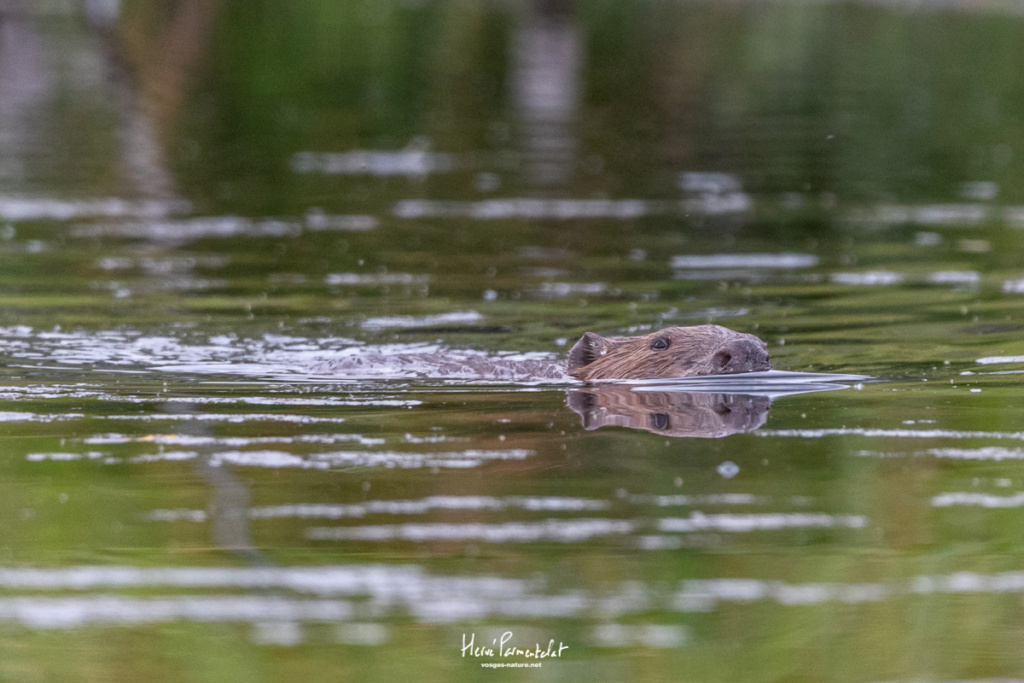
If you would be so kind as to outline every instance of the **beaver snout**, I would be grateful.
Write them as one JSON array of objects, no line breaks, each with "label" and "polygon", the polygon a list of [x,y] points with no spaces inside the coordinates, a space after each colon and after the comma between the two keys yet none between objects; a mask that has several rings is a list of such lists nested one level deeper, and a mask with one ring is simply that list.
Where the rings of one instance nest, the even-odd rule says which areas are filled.
[{"label": "beaver snout", "polygon": [[712,361],[715,374],[727,374],[764,371],[772,369],[767,348],[760,340],[752,339],[736,339],[728,342],[719,348],[713,356]]}]

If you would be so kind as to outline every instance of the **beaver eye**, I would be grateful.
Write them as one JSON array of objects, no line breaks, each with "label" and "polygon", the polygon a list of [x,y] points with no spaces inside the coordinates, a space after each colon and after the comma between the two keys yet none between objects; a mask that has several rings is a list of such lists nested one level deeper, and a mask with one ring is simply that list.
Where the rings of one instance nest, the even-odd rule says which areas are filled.
[{"label": "beaver eye", "polygon": [[651,428],[661,431],[667,430],[670,426],[670,419],[668,415],[663,413],[659,413],[650,415]]},{"label": "beaver eye", "polygon": [[665,338],[657,338],[651,345],[651,350],[664,350],[669,348],[670,344],[669,340]]}]

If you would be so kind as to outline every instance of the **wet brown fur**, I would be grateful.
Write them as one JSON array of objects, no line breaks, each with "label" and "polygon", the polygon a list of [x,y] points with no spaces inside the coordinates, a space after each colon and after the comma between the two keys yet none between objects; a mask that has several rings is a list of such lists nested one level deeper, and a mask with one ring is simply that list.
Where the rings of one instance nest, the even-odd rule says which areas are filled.
[{"label": "wet brown fur", "polygon": [[607,338],[590,332],[585,333],[569,352],[567,367],[569,374],[581,380],[610,379],[645,379],[672,378],[769,370],[771,366],[767,345],[755,336],[738,332],[716,325],[701,325],[690,327],[670,327],[644,336]]}]

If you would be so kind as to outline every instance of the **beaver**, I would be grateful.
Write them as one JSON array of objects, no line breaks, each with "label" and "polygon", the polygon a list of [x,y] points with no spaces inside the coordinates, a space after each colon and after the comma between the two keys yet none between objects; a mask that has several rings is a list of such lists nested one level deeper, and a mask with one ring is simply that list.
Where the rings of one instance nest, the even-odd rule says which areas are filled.
[{"label": "beaver", "polygon": [[644,336],[632,337],[603,337],[591,332],[586,332],[571,349],[565,362],[556,362],[536,357],[531,354],[495,355],[478,351],[450,349],[429,345],[419,345],[402,348],[380,347],[351,347],[333,359],[317,364],[314,374],[344,375],[349,378],[428,378],[523,382],[616,379],[659,379],[759,371],[772,369],[767,347],[759,338],[715,325],[701,325],[692,327],[671,327]]},{"label": "beaver", "polygon": [[566,370],[571,376],[584,381],[603,379],[656,379],[766,371],[772,368],[767,345],[756,336],[737,332],[718,325],[707,324],[690,327],[670,327],[647,335],[635,337],[605,337],[589,332],[585,333],[569,352]]}]

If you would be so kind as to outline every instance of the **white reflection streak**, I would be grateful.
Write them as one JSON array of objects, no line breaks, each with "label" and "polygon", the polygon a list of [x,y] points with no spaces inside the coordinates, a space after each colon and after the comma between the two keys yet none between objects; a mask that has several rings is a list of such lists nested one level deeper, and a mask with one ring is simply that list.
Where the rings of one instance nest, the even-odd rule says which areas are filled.
[{"label": "white reflection streak", "polygon": [[599,647],[620,648],[639,646],[662,648],[677,648],[689,644],[693,639],[693,635],[687,627],[669,624],[650,624],[638,625],[604,624],[594,628],[591,638],[592,645]]},{"label": "white reflection streak", "polygon": [[[302,226],[298,222],[272,219],[256,220],[234,216],[213,216],[209,217],[175,220],[151,220],[139,222],[76,225],[71,227],[70,234],[75,237],[88,238],[108,236],[172,242],[180,242],[201,239],[244,237],[293,237],[302,233]],[[114,217],[120,214],[103,214]],[[139,214],[138,219],[147,217]]]},{"label": "white reflection streak", "polygon": [[600,295],[605,293],[608,288],[607,284],[599,282],[595,283],[575,283],[553,282],[543,282],[537,293],[542,296],[553,298],[558,298],[570,296],[589,295]]},{"label": "white reflection streak", "polygon": [[[248,423],[264,421],[269,422],[279,422],[299,424],[340,423],[345,422],[345,418],[337,417],[319,417],[290,414],[212,414],[208,413],[186,414],[155,413],[151,414],[129,415],[91,416],[95,419],[100,419],[120,421],[192,421],[207,422]],[[42,421],[47,421],[77,417],[85,417],[81,415],[68,415],[66,416],[40,416]],[[0,422],[5,421],[0,417]]]},{"label": "white reflection streak", "polygon": [[724,493],[722,494],[692,495],[683,494],[667,495],[653,495],[635,494],[629,496],[629,502],[637,504],[651,504],[661,507],[690,506],[699,504],[724,505],[743,505],[766,504],[770,502],[769,497],[743,493]]},{"label": "white reflection streak", "polygon": [[611,200],[507,198],[476,201],[403,200],[396,203],[393,212],[395,217],[405,219],[434,218],[466,218],[480,220],[537,219],[568,220],[605,218],[630,220],[652,215],[664,215],[685,213],[677,204],[670,202],[639,200],[635,199]]},{"label": "white reflection streak", "polygon": [[684,533],[711,530],[725,532],[743,533],[755,531],[794,528],[863,528],[867,526],[867,520],[864,516],[850,515],[833,515],[822,513],[775,513],[753,514],[715,514],[707,515],[700,512],[695,512],[686,518],[663,518],[658,521],[657,527],[659,531]]},{"label": "white reflection streak", "polygon": [[923,430],[898,429],[854,428],[825,428],[821,429],[804,429],[764,430],[751,432],[752,435],[763,437],[782,437],[819,438],[831,436],[860,436],[872,438],[915,438],[982,439],[1007,440],[1024,440],[1024,432],[993,432],[946,430],[939,429]]},{"label": "white reflection streak", "polygon": [[443,314],[423,316],[392,316],[368,318],[360,324],[362,328],[370,329],[429,327],[439,325],[469,325],[481,322],[485,318],[481,313],[471,311],[457,311]]},{"label": "white reflection streak", "polygon": [[251,508],[249,515],[254,518],[279,518],[283,517],[318,518],[362,517],[368,514],[423,514],[435,509],[450,510],[490,510],[523,509],[534,511],[583,511],[607,509],[610,505],[607,501],[593,499],[558,497],[522,497],[516,496],[501,498],[486,496],[432,496],[417,500],[375,500],[362,503],[345,505],[331,504],[294,504]]},{"label": "white reflection streak", "polygon": [[357,565],[321,566],[278,568],[187,567],[80,566],[56,569],[0,569],[0,587],[7,589],[56,590],[88,590],[100,587],[115,588],[142,587],[277,589],[283,589],[320,595],[371,593],[372,587],[387,585],[421,591],[421,583],[431,578],[418,566]]},{"label": "white reflection streak", "polygon": [[329,444],[352,442],[365,446],[383,445],[387,441],[383,438],[369,437],[353,433],[287,435],[260,437],[230,437],[200,436],[188,434],[161,434],[137,436],[115,433],[107,433],[81,439],[82,443],[90,445],[104,445],[138,443],[181,446],[218,446],[238,448],[252,445],[277,443],[294,444],[300,443]]},{"label": "white reflection streak", "polygon": [[671,604],[674,609],[684,612],[711,611],[720,603],[748,603],[758,601],[770,601],[785,605],[807,605],[836,601],[848,603],[879,602],[900,591],[890,584],[857,584],[823,583],[791,584],[779,581],[766,581],[754,579],[711,579],[707,580],[689,580],[681,582],[681,589],[672,597]]},{"label": "white reflection streak", "polygon": [[628,534],[635,530],[634,523],[621,520],[595,519],[583,519],[565,520],[549,519],[539,522],[513,522],[498,524],[469,523],[465,524],[434,523],[345,527],[311,527],[306,530],[306,537],[312,540],[358,540],[371,541],[404,540],[418,542],[441,540],[475,540],[491,543],[550,541],[569,543],[581,542],[600,536]]},{"label": "white reflection streak", "polygon": [[368,597],[374,614],[410,614],[421,623],[443,623],[489,617],[564,617],[599,616],[603,620],[665,608],[679,612],[712,611],[721,603],[773,602],[785,606],[811,605],[833,602],[852,604],[872,603],[903,595],[1024,593],[1024,570],[985,575],[967,571],[944,575],[923,575],[892,583],[795,583],[747,578],[684,580],[666,594],[661,588],[627,580],[611,590],[595,591],[580,589],[550,594],[533,580],[485,576],[435,576],[414,565],[325,566],[245,568],[175,567],[150,568],[85,566],[57,569],[0,569],[0,587],[7,590],[72,591],[111,589],[287,590],[318,596],[314,599],[236,595],[216,595],[137,598],[105,594],[67,597],[21,596],[0,599],[0,621],[15,622],[34,628],[70,628],[92,624],[136,624],[175,621],[215,622],[230,621],[252,622],[345,621],[356,616],[351,604],[327,596]]},{"label": "white reflection streak", "polygon": [[901,274],[889,271],[869,271],[861,273],[834,273],[830,278],[832,282],[839,284],[865,286],[874,286],[900,284],[904,279]]},{"label": "white reflection streak", "polygon": [[7,422],[39,422],[43,423],[70,420],[84,418],[85,414],[75,413],[49,414],[39,414],[27,412],[4,411],[0,411],[0,423]]},{"label": "white reflection streak", "polygon": [[[374,500],[363,503],[343,504],[301,503],[271,506],[263,506],[250,508],[247,515],[253,519],[275,519],[279,518],[320,519],[360,518],[372,514],[412,515],[426,513],[433,510],[473,510],[500,511],[510,509],[523,509],[533,511],[563,511],[568,512],[602,510],[611,507],[608,501],[593,499],[561,497],[536,497],[514,496],[502,498],[468,495],[464,496],[433,496],[416,500]],[[184,520],[196,522],[205,522],[207,518],[205,511],[188,509],[157,509],[146,514],[145,518],[151,521],[173,521]]]},{"label": "white reflection streak", "polygon": [[975,271],[939,271],[928,274],[927,281],[936,284],[953,284],[976,285],[980,283],[981,279],[981,275]]},{"label": "white reflection streak", "polygon": [[96,217],[139,218],[164,218],[173,214],[188,211],[190,206],[186,201],[144,200],[133,201],[116,198],[106,198],[87,200],[61,200],[37,197],[21,197],[0,195],[0,218],[11,221],[44,220],[67,220]]},{"label": "white reflection streak", "polygon": [[[985,447],[976,449],[960,449],[956,448],[932,449],[910,453],[910,455],[967,460],[987,460],[996,461],[1024,459],[1024,449],[1010,449],[998,447]],[[853,455],[885,458],[906,455],[901,453],[886,453],[863,450],[854,452]]]},{"label": "white reflection streak", "polygon": [[24,597],[0,599],[0,621],[15,622],[35,629],[65,629],[94,624],[110,624],[125,625],[176,621],[209,622],[251,622],[338,621],[351,618],[353,611],[348,602],[319,600],[302,600],[248,596],[214,596],[141,599],[103,595],[83,597],[59,598]]},{"label": "white reflection streak", "polygon": [[[447,468],[473,468],[492,461],[523,460],[535,455],[534,451],[523,449],[493,450],[468,449],[464,451],[430,453],[387,451],[342,451],[310,454],[305,456],[278,450],[236,450],[216,452],[209,456],[209,464],[214,467],[229,465],[246,467],[311,469],[326,470],[335,467],[380,467],[388,469]],[[156,462],[189,460],[198,457],[198,453],[191,451],[175,451],[163,453],[143,454],[124,459],[107,455],[103,452],[91,451],[84,453],[59,452],[26,454],[26,459],[31,462],[88,460],[105,464],[140,464]],[[228,421],[249,422],[253,420],[238,419]]]},{"label": "white reflection streak", "polygon": [[818,257],[810,254],[790,253],[774,253],[694,255],[678,256],[671,257],[671,266],[675,268],[696,269],[709,268],[716,269],[729,268],[796,269],[812,267],[817,265],[819,261]]},{"label": "white reflection streak", "polygon": [[534,455],[534,451],[524,449],[490,450],[469,449],[465,451],[430,453],[383,451],[345,451],[311,454],[308,459],[283,451],[231,451],[216,453],[211,457],[211,465],[218,466],[225,464],[276,468],[281,467],[291,467],[309,469],[326,469],[339,466],[351,467],[362,466],[407,469],[426,467],[451,468],[470,468],[479,466],[488,461],[522,460]]},{"label": "white reflection streak", "polygon": [[932,507],[969,506],[977,506],[987,508],[1010,508],[1024,506],[1024,492],[1008,496],[1003,496],[970,492],[948,492],[934,496],[931,500]]},{"label": "white reflection streak", "polygon": [[422,177],[436,173],[444,173],[456,170],[459,165],[457,158],[454,154],[430,152],[428,139],[414,139],[405,150],[392,151],[356,150],[345,152],[299,152],[292,157],[291,166],[293,171],[300,174],[348,175],[364,175],[380,177],[405,176],[410,177]]},{"label": "white reflection streak", "polygon": [[385,285],[428,285],[431,279],[429,275],[402,273],[333,273],[325,276],[325,281],[327,285],[348,286]]},{"label": "white reflection streak", "polygon": [[[975,362],[980,365],[994,364],[1015,363],[1019,363],[1024,362],[1024,356],[997,356],[993,357],[985,357],[977,359]],[[1024,291],[1023,287],[1021,291]]]}]

